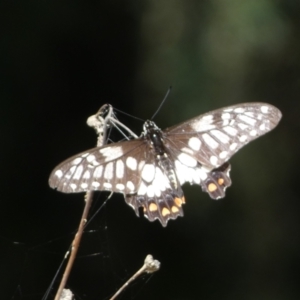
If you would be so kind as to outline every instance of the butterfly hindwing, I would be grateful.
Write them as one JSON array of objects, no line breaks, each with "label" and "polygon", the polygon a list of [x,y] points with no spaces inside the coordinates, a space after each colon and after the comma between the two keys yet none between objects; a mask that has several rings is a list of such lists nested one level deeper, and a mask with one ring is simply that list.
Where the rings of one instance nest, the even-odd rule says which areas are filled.
[{"label": "butterfly hindwing", "polygon": [[169,219],[174,219],[179,216],[183,216],[182,204],[184,203],[184,198],[180,183],[174,170],[174,161],[167,154],[162,158],[158,158],[150,147],[148,149],[148,159],[140,170],[140,183],[136,194],[126,195],[125,199],[128,204],[133,207],[138,216],[138,208],[142,207],[145,216],[151,221],[157,219],[161,222],[163,226],[166,226]]}]

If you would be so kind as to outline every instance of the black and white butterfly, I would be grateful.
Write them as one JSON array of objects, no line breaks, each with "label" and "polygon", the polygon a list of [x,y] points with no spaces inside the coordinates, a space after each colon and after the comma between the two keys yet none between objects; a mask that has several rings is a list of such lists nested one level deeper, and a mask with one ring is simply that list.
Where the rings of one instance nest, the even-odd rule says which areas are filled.
[{"label": "black and white butterfly", "polygon": [[245,103],[212,111],[161,131],[153,121],[146,121],[141,136],[136,139],[115,143],[85,151],[70,158],[63,162],[54,169],[50,176],[49,183],[51,187],[65,193],[74,193],[95,190],[105,190],[124,194],[126,202],[139,214],[139,207],[143,208],[144,214],[150,221],[159,220],[163,226],[166,226],[169,219],[175,219],[179,216],[183,216],[182,205],[186,202],[181,186],[186,182],[193,184],[198,184],[214,199],[224,198],[226,187],[231,186],[229,158],[238,151],[238,150],[251,141],[273,129],[281,119],[281,112],[272,105],[264,103]]}]

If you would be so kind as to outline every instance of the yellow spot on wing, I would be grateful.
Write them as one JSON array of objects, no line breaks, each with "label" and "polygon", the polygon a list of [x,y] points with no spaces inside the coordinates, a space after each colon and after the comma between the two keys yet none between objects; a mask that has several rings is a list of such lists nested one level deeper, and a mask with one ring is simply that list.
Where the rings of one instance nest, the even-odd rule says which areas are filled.
[{"label": "yellow spot on wing", "polygon": [[210,183],[208,186],[208,190],[209,192],[213,192],[217,190],[217,186],[213,183]]},{"label": "yellow spot on wing", "polygon": [[172,210],[173,213],[177,213],[179,210],[176,206],[172,206],[171,210]]},{"label": "yellow spot on wing", "polygon": [[152,212],[157,211],[157,209],[158,209],[156,204],[155,203],[151,203],[149,206],[149,210]]},{"label": "yellow spot on wing", "polygon": [[165,218],[165,216],[170,214],[169,208],[168,210],[165,206],[162,210],[162,216],[164,216]]}]

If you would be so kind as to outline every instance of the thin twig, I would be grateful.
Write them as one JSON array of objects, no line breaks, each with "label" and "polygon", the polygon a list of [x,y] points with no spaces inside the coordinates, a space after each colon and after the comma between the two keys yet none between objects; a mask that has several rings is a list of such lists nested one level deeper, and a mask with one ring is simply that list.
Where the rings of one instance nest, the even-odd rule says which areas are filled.
[{"label": "thin twig", "polygon": [[152,255],[147,255],[146,260],[145,258],[144,264],[131,278],[127,280],[123,286],[108,300],[115,300],[118,295],[132,282],[138,278],[141,274],[146,273],[152,273],[158,271],[160,267],[160,263],[158,260],[154,260]]},{"label": "thin twig", "polygon": [[[88,191],[85,196],[85,206],[77,232],[72,243],[71,250],[67,252],[65,258],[71,253],[61,281],[54,300],[62,300],[62,293],[66,284],[75,260],[76,256],[82,236],[87,220],[88,215],[92,202],[94,191]],[[111,105],[105,103],[99,110],[96,114],[88,118],[87,123],[90,127],[93,127],[98,135],[97,147],[102,147],[106,140],[107,130],[110,125],[117,126],[114,124],[117,124],[124,128],[130,134],[135,138],[137,137],[130,129],[120,122],[114,117],[113,109]],[[144,273],[149,271],[143,270]]]},{"label": "thin twig", "polygon": [[[61,300],[61,296],[64,289],[73,266],[82,236],[92,202],[94,191],[88,191],[85,195],[85,205],[84,209],[77,232],[72,243],[71,249],[71,253],[66,267],[54,300]],[[87,122],[89,126],[94,127],[98,135],[98,139],[97,144],[98,147],[102,146],[104,142],[104,138],[106,138],[106,131],[108,122],[110,121],[106,119],[111,117],[112,111],[112,107],[109,105],[105,105],[100,108],[97,114],[88,118]],[[107,112],[107,117],[103,119],[102,115],[104,111]],[[67,251],[66,256],[70,253]]]},{"label": "thin twig", "polygon": [[[85,205],[84,209],[79,226],[78,230],[72,243],[71,249],[71,253],[66,267],[61,281],[55,297],[55,300],[60,300],[61,298],[61,294],[65,286],[71,271],[74,261],[76,257],[83,232],[85,225],[87,221],[88,213],[90,209],[92,202],[94,192],[90,191],[86,193],[85,198]],[[68,255],[69,253],[65,254]]]}]

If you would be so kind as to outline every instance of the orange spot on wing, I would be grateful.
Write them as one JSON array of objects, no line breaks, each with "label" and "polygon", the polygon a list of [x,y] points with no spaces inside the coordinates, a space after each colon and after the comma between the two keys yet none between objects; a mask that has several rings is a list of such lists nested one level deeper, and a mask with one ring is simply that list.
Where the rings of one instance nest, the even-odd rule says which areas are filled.
[{"label": "orange spot on wing", "polygon": [[179,207],[181,207],[182,203],[182,200],[180,198],[176,197],[174,199],[175,204]]},{"label": "orange spot on wing", "polygon": [[219,186],[220,185],[224,184],[224,179],[223,178],[219,178],[218,181]]},{"label": "orange spot on wing", "polygon": [[185,197],[184,196],[180,198],[176,197],[174,199],[175,204],[179,207],[181,207],[182,204],[185,204]]},{"label": "orange spot on wing", "polygon": [[168,210],[165,206],[162,210],[162,216],[164,216],[165,218],[165,216],[170,214],[169,208]]}]

